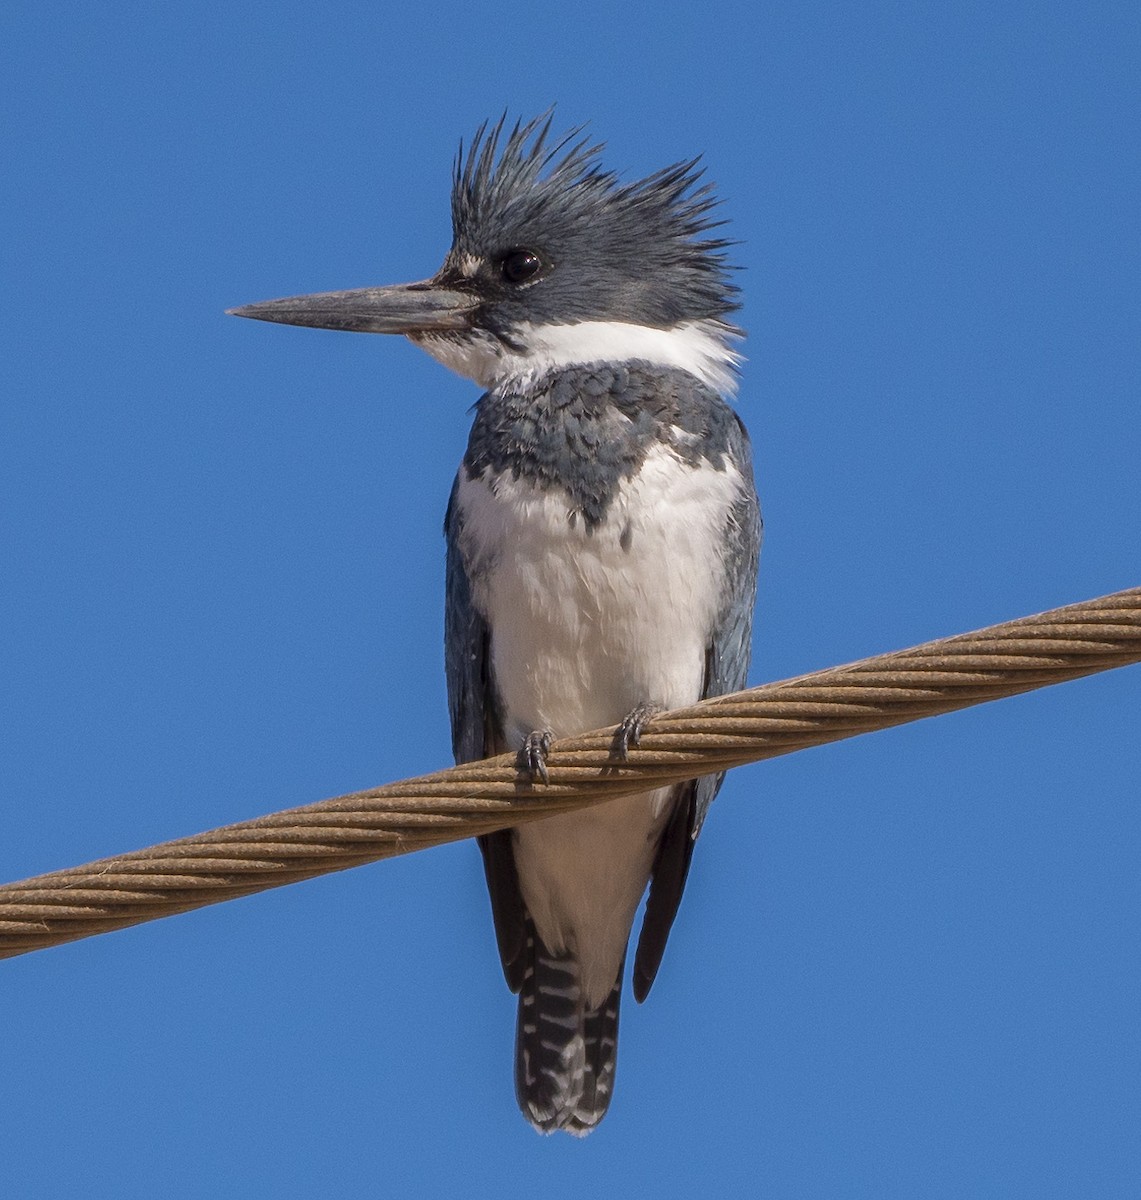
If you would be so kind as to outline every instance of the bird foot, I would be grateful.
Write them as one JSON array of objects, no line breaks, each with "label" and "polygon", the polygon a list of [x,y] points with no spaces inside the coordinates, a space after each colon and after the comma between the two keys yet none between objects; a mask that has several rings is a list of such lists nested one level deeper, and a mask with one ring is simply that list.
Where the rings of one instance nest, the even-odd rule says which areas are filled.
[{"label": "bird foot", "polygon": [[549,782],[547,760],[553,736],[551,730],[537,730],[529,733],[517,755],[517,768],[528,777],[529,783],[539,779],[545,784]]},{"label": "bird foot", "polygon": [[649,721],[662,710],[660,706],[649,702],[641,702],[622,721],[617,728],[612,745],[611,757],[620,761],[627,761],[630,747],[638,747],[641,735]]}]

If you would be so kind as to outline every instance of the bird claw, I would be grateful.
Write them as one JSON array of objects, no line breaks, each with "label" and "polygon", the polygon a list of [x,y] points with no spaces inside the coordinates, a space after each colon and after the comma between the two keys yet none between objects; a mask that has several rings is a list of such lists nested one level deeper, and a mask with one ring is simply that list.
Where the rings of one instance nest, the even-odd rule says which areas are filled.
[{"label": "bird claw", "polygon": [[537,730],[528,734],[517,756],[517,768],[525,774],[532,783],[538,778],[544,784],[549,783],[547,760],[552,742],[552,734],[550,730]]},{"label": "bird claw", "polygon": [[615,734],[612,750],[612,757],[620,761],[627,761],[630,747],[638,747],[641,735],[649,721],[662,710],[657,704],[645,702],[638,704],[620,723]]}]

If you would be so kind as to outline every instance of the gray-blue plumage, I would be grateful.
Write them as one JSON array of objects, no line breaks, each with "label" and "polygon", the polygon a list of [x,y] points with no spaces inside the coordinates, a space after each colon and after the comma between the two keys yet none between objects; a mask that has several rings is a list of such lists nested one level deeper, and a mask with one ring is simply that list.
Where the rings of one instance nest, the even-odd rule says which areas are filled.
[{"label": "gray-blue plumage", "polygon": [[[618,746],[634,740],[651,714],[745,685],[761,527],[746,432],[724,398],[736,385],[735,328],[726,321],[738,304],[722,239],[709,236],[715,199],[692,160],[626,184],[598,166],[599,148],[570,136],[551,143],[549,119],[482,131],[456,164],[452,197],[453,244],[437,274],[422,283],[286,298],[236,310],[246,317],[345,330],[401,334],[485,388],[447,511],[446,666],[454,752],[458,762],[514,750],[540,790],[548,739],[613,724]],[[522,1111],[537,1129],[585,1134],[603,1118],[614,1090],[619,1002],[628,940],[637,906],[648,885],[649,897],[633,965],[633,993],[641,1001],[653,984],[684,887],[696,837],[722,777],[712,776],[480,838],[499,951],[508,985],[520,995],[516,1039],[516,1092]]]},{"label": "gray-blue plumage", "polygon": [[713,390],[683,370],[636,362],[574,366],[550,375],[524,390],[501,389],[480,399],[462,465],[472,478],[502,474],[534,480],[543,487],[564,489],[571,501],[568,520],[584,519],[588,529],[600,524],[621,483],[638,473],[652,445],[665,446],[688,464],[724,471],[732,449],[739,451],[743,432],[738,417]]}]

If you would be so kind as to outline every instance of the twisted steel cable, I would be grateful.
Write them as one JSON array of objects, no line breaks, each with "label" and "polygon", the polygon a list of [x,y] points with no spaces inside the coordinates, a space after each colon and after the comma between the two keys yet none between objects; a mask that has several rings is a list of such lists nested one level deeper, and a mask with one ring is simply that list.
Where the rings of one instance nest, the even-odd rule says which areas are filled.
[{"label": "twisted steel cable", "polygon": [[554,742],[548,761],[549,782],[530,784],[518,771],[513,756],[506,755],[289,810],[92,863],[0,886],[0,957],[8,957],[509,826],[645,790],[1141,661],[1141,587],[1060,609],[711,700],[655,717],[625,762],[613,759],[613,728]]}]

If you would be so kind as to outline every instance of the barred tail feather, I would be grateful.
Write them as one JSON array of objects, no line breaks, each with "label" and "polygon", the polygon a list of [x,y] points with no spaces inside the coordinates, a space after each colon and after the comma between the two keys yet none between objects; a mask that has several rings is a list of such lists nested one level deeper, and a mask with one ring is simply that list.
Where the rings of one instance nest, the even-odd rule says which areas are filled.
[{"label": "barred tail feather", "polygon": [[527,932],[526,961],[518,1009],[515,1072],[517,1101],[524,1115],[539,1132],[550,1133],[560,1129],[581,1137],[594,1130],[605,1114],[612,1096],[616,1066],[618,1018],[622,971],[605,1003],[596,1010],[584,1010],[577,960],[571,955],[550,953],[530,926]]},{"label": "barred tail feather", "polygon": [[585,1047],[585,1068],[582,1094],[565,1128],[577,1136],[584,1136],[595,1128],[607,1111],[612,1096],[616,1070],[618,1024],[622,977],[621,972],[605,1003],[599,1009],[584,1013],[583,1032]]}]

